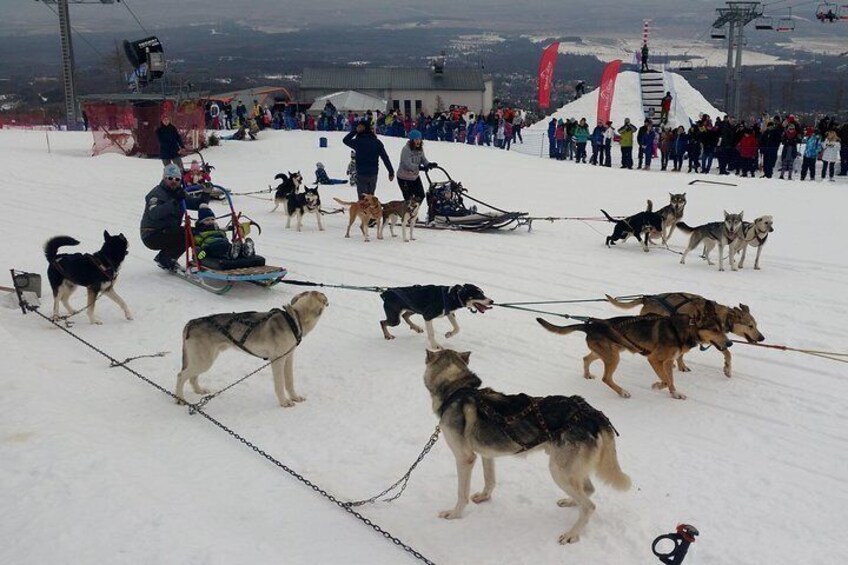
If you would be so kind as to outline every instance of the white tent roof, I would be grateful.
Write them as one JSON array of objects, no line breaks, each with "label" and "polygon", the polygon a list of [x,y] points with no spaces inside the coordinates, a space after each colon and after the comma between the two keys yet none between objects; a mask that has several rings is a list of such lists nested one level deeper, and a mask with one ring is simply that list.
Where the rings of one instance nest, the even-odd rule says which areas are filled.
[{"label": "white tent roof", "polygon": [[328,100],[334,105],[339,112],[346,112],[350,111],[362,113],[368,110],[374,111],[379,110],[385,112],[388,104],[387,100],[352,90],[342,91],[316,98],[308,112],[313,113],[319,113],[324,109],[325,105]]}]

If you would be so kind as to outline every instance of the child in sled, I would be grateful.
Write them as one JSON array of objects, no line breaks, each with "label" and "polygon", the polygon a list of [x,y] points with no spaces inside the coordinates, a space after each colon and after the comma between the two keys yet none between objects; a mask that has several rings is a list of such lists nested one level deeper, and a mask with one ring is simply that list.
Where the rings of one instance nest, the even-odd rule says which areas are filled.
[{"label": "child in sled", "polygon": [[183,175],[183,181],[186,186],[204,186],[211,182],[211,178],[209,174],[201,168],[200,163],[196,160],[192,160],[189,169]]},{"label": "child in sled", "polygon": [[319,185],[331,185],[344,184],[348,181],[341,179],[331,179],[328,175],[322,162],[316,162],[316,169],[315,173],[316,179],[315,183]]},{"label": "child in sled", "polygon": [[193,230],[198,259],[202,262],[205,258],[220,259],[235,259],[241,257],[251,257],[254,253],[252,245],[242,245],[240,241],[231,242],[226,231],[220,229],[216,222],[215,214],[208,206],[202,205],[198,211],[198,217]]}]

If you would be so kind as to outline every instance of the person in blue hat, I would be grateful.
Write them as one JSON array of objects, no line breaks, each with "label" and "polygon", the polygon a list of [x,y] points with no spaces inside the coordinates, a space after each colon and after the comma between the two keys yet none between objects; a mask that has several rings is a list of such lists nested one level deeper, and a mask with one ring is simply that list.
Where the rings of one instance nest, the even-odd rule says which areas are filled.
[{"label": "person in blue hat", "polygon": [[398,183],[404,200],[416,199],[421,203],[425,198],[425,194],[420,176],[420,171],[432,169],[438,164],[427,160],[423,150],[423,140],[421,132],[417,130],[411,130],[408,136],[408,141],[402,149],[397,173]]}]

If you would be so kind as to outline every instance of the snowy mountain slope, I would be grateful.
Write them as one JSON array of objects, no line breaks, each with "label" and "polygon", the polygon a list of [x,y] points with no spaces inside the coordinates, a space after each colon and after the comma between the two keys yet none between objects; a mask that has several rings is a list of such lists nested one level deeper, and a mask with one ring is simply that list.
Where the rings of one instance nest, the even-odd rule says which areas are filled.
[{"label": "snowy mountain slope", "polygon": [[[840,523],[848,497],[842,459],[848,440],[843,407],[848,391],[844,366],[823,359],[738,345],[733,348],[735,377],[725,379],[717,351],[689,354],[693,372],[675,376],[685,402],[651,390],[652,371],[639,356],[624,356],[616,378],[634,397],[623,401],[601,383],[581,378],[582,336],[557,337],[539,328],[532,314],[498,308],[483,315],[458,314],[462,332],[446,344],[473,353],[470,364],[487,385],[506,392],[582,395],[616,424],[621,464],[635,484],[626,494],[599,485],[596,512],[579,544],[562,548],[555,539],[576,520],[576,511],[556,507],[558,496],[542,455],[498,461],[498,488],[491,503],[470,507],[463,521],[440,521],[436,513],[454,505],[456,481],[453,459],[442,439],[417,469],[404,496],[392,504],[363,508],[364,514],[438,563],[651,563],[650,542],[683,521],[702,530],[686,563],[821,563],[839,553]],[[4,393],[0,398],[0,562],[233,563],[403,563],[408,556],[230,438],[37,318],[0,308]],[[840,241],[813,227],[835,223],[848,201],[844,184],[806,184],[738,179],[740,187],[686,186],[692,175],[598,169],[475,147],[429,143],[426,151],[482,200],[539,215],[596,216],[601,207],[613,214],[642,210],[647,197],[663,205],[669,191],[688,193],[687,223],[718,220],[723,210],[775,215],[775,230],[762,256],[762,271],[718,272],[693,256],[684,267],[673,253],[656,248],[646,255],[633,242],[610,249],[602,246],[608,223],[536,222],[534,230],[487,234],[417,231],[418,242],[345,240],[343,215],[325,216],[327,231],[319,232],[309,217],[301,234],[284,228],[284,217],[269,214],[270,202],[242,197],[238,205],[264,227],[257,246],[270,262],[288,266],[291,278],[358,285],[475,282],[497,301],[595,298],[602,295],[687,290],[730,304],[749,304],[770,343],[843,351],[847,339],[844,282],[848,271]],[[208,412],[341,499],[367,498],[394,482],[415,459],[436,423],[422,379],[425,340],[398,327],[398,339],[386,343],[379,332],[380,300],[371,293],[326,289],[331,306],[295,356],[296,385],[309,401],[289,410],[277,407],[268,369],[209,403]],[[179,367],[180,329],[188,319],[214,312],[267,309],[287,302],[300,287],[237,288],[225,297],[212,296],[156,269],[136,233],[144,195],[160,178],[159,162],[114,156],[87,157],[90,138],[80,133],[49,134],[53,152],[47,155],[44,132],[0,131],[0,162],[6,217],[4,266],[46,273],[41,246],[49,236],[66,233],[81,239],[83,252],[99,248],[103,229],[125,232],[132,246],[117,286],[136,316],[128,323],[110,302],[98,305],[103,327],[77,322],[73,330],[119,358],[170,350],[164,359],[141,359],[132,366],[170,390]],[[341,176],[349,154],[337,134],[329,134],[330,149],[319,149],[315,132],[269,132],[255,143],[232,142],[206,152],[218,182],[240,192],[264,188],[279,171],[300,169],[310,181],[315,161],[324,161],[331,176]],[[216,391],[261,364],[239,353],[226,353],[201,381]],[[623,312],[592,302],[557,311],[610,318]],[[322,199],[350,198],[353,188],[322,188]],[[386,200],[400,193],[382,174],[377,194]],[[395,163],[402,140],[384,140]],[[681,247],[685,238],[677,231],[671,245]]]},{"label": "snowy mountain slope", "polygon": [[[666,88],[673,90],[675,99],[669,119],[671,124],[688,126],[705,113],[712,117],[723,116],[722,112],[710,104],[699,91],[692,86],[683,76],[677,73],[667,73],[672,77],[673,87],[666,83]],[[624,118],[629,117],[632,123],[638,126],[642,124],[644,119],[640,89],[639,73],[632,71],[625,71],[618,74],[610,116],[616,129],[624,124]],[[592,128],[597,122],[598,89],[594,89],[580,98],[561,107],[551,117],[558,119],[574,118],[575,120],[585,117]],[[548,119],[536,123],[528,129],[547,131]]]}]

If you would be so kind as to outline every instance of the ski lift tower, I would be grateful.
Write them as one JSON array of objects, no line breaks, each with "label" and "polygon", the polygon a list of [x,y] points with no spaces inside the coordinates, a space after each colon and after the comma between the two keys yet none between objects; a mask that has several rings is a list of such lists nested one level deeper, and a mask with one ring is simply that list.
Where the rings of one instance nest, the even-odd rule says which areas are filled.
[{"label": "ski lift tower", "polygon": [[[737,115],[740,109],[742,65],[742,51],[746,41],[744,31],[745,26],[764,16],[763,3],[756,1],[726,1],[726,7],[716,9],[717,17],[711,26],[715,30],[722,30],[727,29],[728,52],[727,59],[727,71],[725,85],[725,106],[729,115]],[[720,33],[713,36],[720,37]],[[736,50],[734,60],[734,47]]]},{"label": "ski lift tower", "polygon": [[59,19],[62,54],[62,68],[63,76],[62,80],[64,88],[66,120],[68,129],[76,129],[78,122],[78,111],[74,78],[75,68],[69,12],[69,4],[114,4],[116,0],[40,0],[47,4],[56,4]]}]

